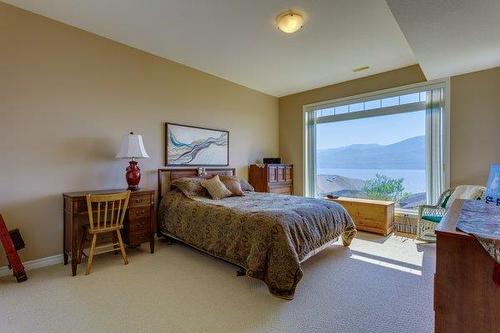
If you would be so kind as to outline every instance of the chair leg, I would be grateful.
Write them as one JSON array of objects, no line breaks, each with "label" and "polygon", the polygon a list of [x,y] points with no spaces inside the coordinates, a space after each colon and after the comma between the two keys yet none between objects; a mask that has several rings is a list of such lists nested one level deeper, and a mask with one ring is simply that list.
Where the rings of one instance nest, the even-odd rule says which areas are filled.
[{"label": "chair leg", "polygon": [[90,250],[87,264],[86,275],[88,275],[91,271],[92,267],[92,263],[95,250],[96,241],[97,237],[97,234],[93,234],[93,236]]},{"label": "chair leg", "polygon": [[121,252],[124,262],[125,265],[129,264],[128,263],[128,259],[125,250],[121,235],[120,230],[116,230],[117,235]]},{"label": "chair leg", "polygon": [[435,242],[436,238],[434,232],[436,225],[434,224],[430,224],[423,222],[419,222],[417,226],[417,239],[428,242]]},{"label": "chair leg", "polygon": [[78,258],[78,264],[80,264],[82,260],[83,253],[85,244],[85,242],[87,239],[87,234],[88,236],[87,229],[85,228],[83,228],[82,236],[79,249]]},{"label": "chair leg", "polygon": [[120,249],[119,247],[118,240],[116,233],[113,232],[112,235],[113,248],[116,250],[113,253],[116,255]]}]

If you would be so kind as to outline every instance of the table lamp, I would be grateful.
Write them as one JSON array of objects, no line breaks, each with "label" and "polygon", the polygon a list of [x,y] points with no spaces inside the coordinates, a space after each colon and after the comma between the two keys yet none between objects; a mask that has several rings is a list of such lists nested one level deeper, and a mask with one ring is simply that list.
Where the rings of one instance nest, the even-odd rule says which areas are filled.
[{"label": "table lamp", "polygon": [[129,165],[126,169],[126,178],[129,190],[134,191],[139,190],[139,184],[141,176],[140,169],[137,164],[139,163],[135,159],[150,158],[146,151],[143,143],[142,136],[131,132],[128,134],[123,136],[121,143],[120,149],[116,157],[122,159],[132,159],[129,161]]}]

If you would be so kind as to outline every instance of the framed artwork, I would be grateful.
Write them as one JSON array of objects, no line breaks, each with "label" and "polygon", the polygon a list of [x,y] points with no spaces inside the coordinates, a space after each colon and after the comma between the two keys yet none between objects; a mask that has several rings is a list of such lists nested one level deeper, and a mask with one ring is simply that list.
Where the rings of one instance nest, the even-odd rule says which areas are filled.
[{"label": "framed artwork", "polygon": [[229,131],[197,127],[170,123],[165,123],[165,130],[166,149],[165,156],[167,166],[229,166]]},{"label": "framed artwork", "polygon": [[498,206],[500,206],[500,164],[491,164],[490,171],[487,185],[486,194],[485,198],[487,203],[494,203]]}]

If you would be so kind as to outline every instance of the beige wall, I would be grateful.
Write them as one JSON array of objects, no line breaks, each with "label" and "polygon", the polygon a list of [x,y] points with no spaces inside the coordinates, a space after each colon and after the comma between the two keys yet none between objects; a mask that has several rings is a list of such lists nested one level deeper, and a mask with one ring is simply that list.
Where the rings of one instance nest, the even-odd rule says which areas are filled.
[{"label": "beige wall", "polygon": [[450,78],[451,93],[450,148],[451,161],[450,166],[450,181],[452,186],[460,184],[486,184],[490,163],[500,163],[500,67],[491,69],[457,76]]},{"label": "beige wall", "polygon": [[[24,261],[62,253],[62,192],[70,191],[125,187],[124,172],[127,162],[114,159],[122,135],[131,130],[143,135],[146,148],[151,158],[140,162],[143,171],[142,188],[155,188],[155,169],[164,164],[164,121],[230,130],[230,164],[237,168],[237,174],[247,177],[247,163],[264,156],[278,155],[278,99],[175,63],[22,10],[0,3],[0,154],[1,158],[0,185],[0,211],[10,228],[19,227],[27,244],[21,255]],[[4,256],[0,255],[0,266],[5,264]]]},{"label": "beige wall", "polygon": [[304,161],[303,150],[303,126],[302,119],[303,105],[365,93],[369,92],[401,86],[425,81],[425,77],[418,65],[414,65],[396,70],[333,85],[283,97],[279,99],[279,131],[280,155],[285,162],[294,164],[294,189],[295,193],[301,195],[304,193],[303,177],[303,165]]}]

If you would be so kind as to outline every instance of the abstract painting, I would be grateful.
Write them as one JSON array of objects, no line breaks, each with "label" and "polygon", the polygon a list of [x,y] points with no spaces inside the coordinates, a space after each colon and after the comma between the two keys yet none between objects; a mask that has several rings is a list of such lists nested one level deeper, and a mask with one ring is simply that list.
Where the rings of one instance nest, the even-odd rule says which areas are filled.
[{"label": "abstract painting", "polygon": [[166,164],[169,166],[229,166],[229,131],[204,128],[170,123],[166,123]]}]

